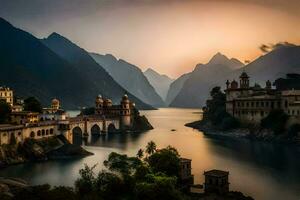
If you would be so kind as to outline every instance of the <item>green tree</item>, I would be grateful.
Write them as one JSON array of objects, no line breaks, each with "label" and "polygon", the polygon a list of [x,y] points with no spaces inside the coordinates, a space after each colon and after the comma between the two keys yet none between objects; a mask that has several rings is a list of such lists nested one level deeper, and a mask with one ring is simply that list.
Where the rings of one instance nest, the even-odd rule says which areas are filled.
[{"label": "green tree", "polygon": [[84,168],[79,170],[79,174],[80,176],[75,182],[75,190],[80,196],[84,196],[85,195],[90,194],[91,191],[94,191],[95,177],[94,170],[96,166],[96,165],[89,167],[89,166],[85,164]]},{"label": "green tree", "polygon": [[277,110],[272,110],[268,115],[268,116],[262,119],[261,122],[261,126],[264,128],[268,128],[274,131],[275,134],[281,134],[285,132],[285,127],[287,122],[289,118],[289,117],[284,111],[280,109],[275,109]]},{"label": "green tree", "polygon": [[108,168],[109,170],[114,171],[120,173],[124,176],[130,176],[134,174],[138,166],[140,166],[142,163],[143,162],[139,159],[135,157],[128,157],[127,155],[123,154],[119,154],[115,152],[111,152],[107,160],[104,161],[104,166]]},{"label": "green tree", "polygon": [[156,145],[154,141],[150,141],[150,143],[149,141],[146,147],[146,153],[150,155],[154,153],[156,150]]},{"label": "green tree", "polygon": [[4,100],[0,100],[0,123],[5,123],[9,122],[10,119],[11,109],[10,105],[5,102]]},{"label": "green tree", "polygon": [[144,150],[143,149],[139,149],[137,153],[137,157],[140,159],[142,159],[144,155]]},{"label": "green tree", "polygon": [[120,177],[115,174],[103,171],[100,171],[98,175],[95,182],[95,188],[98,195],[99,196],[100,196],[104,199],[119,199],[124,195],[125,191],[126,193],[123,181]]},{"label": "green tree", "polygon": [[179,177],[180,163],[180,157],[176,149],[170,146],[166,147],[168,148],[164,148],[152,154],[147,160],[151,169],[152,169],[154,173],[156,173],[160,172],[165,174],[169,176],[174,176]]},{"label": "green tree", "polygon": [[34,97],[30,97],[24,100],[24,110],[26,111],[37,112],[41,113],[42,111],[42,106],[40,102]]},{"label": "green tree", "polygon": [[157,175],[149,174],[147,177],[147,181],[143,182],[140,182],[136,184],[136,190],[135,188],[136,194],[136,199],[151,200],[179,200],[183,199],[181,193],[175,188],[177,180],[176,177],[169,177],[165,175],[161,174]]}]

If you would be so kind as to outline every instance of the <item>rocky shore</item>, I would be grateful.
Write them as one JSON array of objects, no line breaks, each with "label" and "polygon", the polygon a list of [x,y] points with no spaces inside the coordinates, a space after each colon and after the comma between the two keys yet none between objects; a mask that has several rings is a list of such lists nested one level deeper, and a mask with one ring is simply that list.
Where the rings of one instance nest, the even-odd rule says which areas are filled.
[{"label": "rocky shore", "polygon": [[88,156],[93,154],[87,151],[80,146],[75,145],[71,144],[62,136],[52,136],[54,137],[45,138],[37,140],[33,139],[26,139],[23,143],[12,145],[4,145],[0,146],[0,168],[15,164],[19,164],[32,161],[43,161],[53,159],[65,159],[77,157],[83,157]]},{"label": "rocky shore", "polygon": [[247,139],[263,141],[267,142],[284,143],[295,144],[300,145],[300,140],[299,136],[297,137],[291,137],[287,134],[286,133],[278,135],[274,134],[274,132],[273,131],[269,129],[265,129],[258,126],[247,127],[243,127],[227,130],[226,131],[218,129],[217,127],[213,126],[211,122],[205,120],[199,120],[201,121],[197,121],[185,124],[185,126],[193,128],[203,132],[203,134],[211,136],[217,136],[230,138],[235,139],[243,138]]}]

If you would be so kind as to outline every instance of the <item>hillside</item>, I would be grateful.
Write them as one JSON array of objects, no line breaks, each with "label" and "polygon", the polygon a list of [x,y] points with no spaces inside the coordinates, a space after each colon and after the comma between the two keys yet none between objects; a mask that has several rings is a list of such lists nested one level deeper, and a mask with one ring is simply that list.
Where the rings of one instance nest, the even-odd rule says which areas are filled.
[{"label": "hillside", "polygon": [[165,102],[170,85],[174,80],[172,79],[166,75],[159,74],[159,73],[150,68],[148,68],[144,73],[144,74],[150,83],[155,89],[156,91]]},{"label": "hillside", "polygon": [[170,104],[171,107],[176,107],[197,108],[202,107],[209,96],[209,92],[213,87],[218,85],[218,81],[223,79],[224,77],[228,77],[237,67],[237,63],[239,63],[240,67],[244,65],[235,59],[229,59],[225,56],[219,53],[214,56],[211,59],[207,64],[198,64],[192,73],[191,72],[188,78],[184,83],[182,88],[178,94]]},{"label": "hillside", "polygon": [[189,77],[191,73],[187,73],[182,75],[181,76],[174,81],[173,81],[169,87],[169,89],[167,94],[166,101],[165,99],[167,105],[169,106],[170,104],[178,94],[181,90],[185,82]]},{"label": "hillside", "polygon": [[155,90],[144,75],[140,68],[121,59],[117,59],[112,55],[106,54],[108,55],[102,55],[94,53],[90,54],[97,63],[103,67],[119,84],[131,93],[143,101],[153,106],[157,107],[161,107],[165,105],[161,97],[157,94]]},{"label": "hillside", "polygon": [[[0,85],[5,85],[10,87],[15,90],[15,94],[25,97],[34,96],[40,100],[44,106],[48,106],[53,97],[60,99],[65,109],[77,109],[81,106],[86,106],[93,105],[95,96],[100,93],[106,95],[115,99],[119,98],[124,94],[125,90],[112,81],[105,84],[111,83],[116,86],[109,94],[105,92],[108,87],[102,88],[106,85],[98,85],[83,74],[78,67],[67,61],[44,45],[41,41],[32,35],[22,30],[16,28],[2,18],[0,18],[0,77]],[[151,108],[151,107],[132,97],[140,108]]]}]

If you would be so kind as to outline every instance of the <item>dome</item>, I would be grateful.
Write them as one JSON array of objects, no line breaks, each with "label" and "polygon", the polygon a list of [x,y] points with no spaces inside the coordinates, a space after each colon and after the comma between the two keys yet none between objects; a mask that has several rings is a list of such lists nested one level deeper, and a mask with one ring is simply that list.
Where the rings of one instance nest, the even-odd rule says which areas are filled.
[{"label": "dome", "polygon": [[234,80],[231,82],[231,89],[237,89],[238,87],[238,82]]},{"label": "dome", "polygon": [[246,72],[242,72],[242,75],[241,73],[240,78],[249,78],[249,77]]},{"label": "dome", "polygon": [[96,101],[96,105],[97,104],[103,103],[103,100],[101,95],[98,95],[96,98],[95,103]]},{"label": "dome", "polygon": [[121,103],[129,103],[128,95],[127,94],[123,94],[125,95],[122,97],[122,99]]},{"label": "dome", "polygon": [[59,104],[60,103],[58,99],[55,98],[52,100],[52,104],[55,105]]}]

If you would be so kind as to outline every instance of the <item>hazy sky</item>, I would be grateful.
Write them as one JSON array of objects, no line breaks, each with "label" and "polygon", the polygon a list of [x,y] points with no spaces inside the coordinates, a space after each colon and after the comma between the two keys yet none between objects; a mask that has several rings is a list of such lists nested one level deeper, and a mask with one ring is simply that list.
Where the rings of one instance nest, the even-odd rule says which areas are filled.
[{"label": "hazy sky", "polygon": [[197,63],[206,63],[215,53],[220,52],[230,57],[235,57],[241,60],[252,60],[261,54],[258,47],[262,44],[275,43],[285,41],[300,44],[300,1],[296,0],[50,0],[0,0],[0,16],[8,20],[16,26],[26,30],[38,37],[45,37],[55,31],[67,37],[87,50],[103,54],[110,53],[137,65],[143,69],[150,67],[160,72],[175,77],[192,70]]}]

